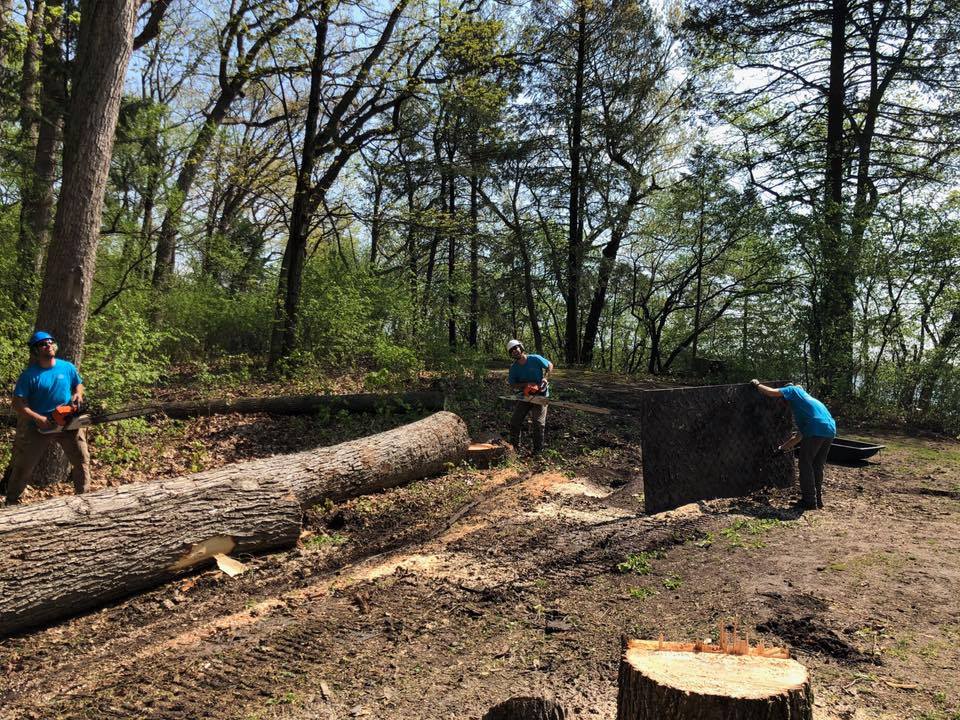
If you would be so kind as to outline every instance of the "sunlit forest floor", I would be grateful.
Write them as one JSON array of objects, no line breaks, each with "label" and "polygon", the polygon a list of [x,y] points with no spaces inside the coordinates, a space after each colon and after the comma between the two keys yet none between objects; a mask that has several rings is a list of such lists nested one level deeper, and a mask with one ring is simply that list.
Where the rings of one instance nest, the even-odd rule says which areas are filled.
[{"label": "sunlit forest floor", "polygon": [[[769,644],[786,645],[812,672],[817,718],[960,719],[956,673],[960,656],[960,442],[882,429],[856,431],[888,446],[878,458],[862,467],[828,466],[823,510],[801,514],[792,507],[794,492],[772,491],[741,499],[710,501],[654,516],[643,514],[639,427],[631,411],[640,390],[653,385],[572,371],[558,376],[554,387],[563,398],[613,408],[613,417],[551,409],[545,457],[519,459],[487,471],[463,467],[410,486],[311,511],[300,547],[285,553],[241,558],[252,571],[232,579],[216,571],[202,572],[55,626],[0,642],[0,718],[480,718],[491,705],[519,694],[557,698],[571,718],[614,718],[620,637],[716,638],[719,626],[733,624]],[[299,418],[235,415],[175,422],[126,421],[92,436],[98,485],[149,480],[334,442],[397,426],[418,416]],[[496,398],[504,391],[502,371],[445,385],[450,408],[463,416],[477,441],[506,434],[509,408]],[[68,489],[30,490],[27,502]],[[335,390],[357,391],[347,380]]]}]

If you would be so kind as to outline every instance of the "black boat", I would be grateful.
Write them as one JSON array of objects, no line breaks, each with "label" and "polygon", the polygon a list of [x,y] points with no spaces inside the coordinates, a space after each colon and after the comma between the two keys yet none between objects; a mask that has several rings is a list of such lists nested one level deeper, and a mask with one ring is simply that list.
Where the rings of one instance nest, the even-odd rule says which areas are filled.
[{"label": "black boat", "polygon": [[884,445],[879,445],[868,442],[849,439],[848,438],[835,437],[829,450],[827,460],[834,462],[854,462],[866,459],[874,455],[885,447]]}]

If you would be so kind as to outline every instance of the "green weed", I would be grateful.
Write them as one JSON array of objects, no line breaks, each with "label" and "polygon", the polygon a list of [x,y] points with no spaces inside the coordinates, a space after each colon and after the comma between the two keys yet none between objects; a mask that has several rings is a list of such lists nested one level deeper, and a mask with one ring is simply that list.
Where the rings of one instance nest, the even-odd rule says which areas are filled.
[{"label": "green weed", "polygon": [[719,532],[729,543],[733,547],[746,547],[761,548],[766,546],[761,536],[770,530],[784,525],[783,521],[773,518],[756,518],[754,519],[738,519],[729,527],[723,529]]},{"label": "green weed", "polygon": [[342,545],[348,541],[347,537],[339,533],[335,533],[331,535],[323,534],[314,535],[308,538],[304,542],[304,548],[313,550],[331,546]]},{"label": "green weed", "polygon": [[680,576],[674,575],[670,575],[662,580],[663,587],[668,590],[675,590],[682,586],[682,580]]},{"label": "green weed", "polygon": [[644,600],[656,594],[656,591],[640,585],[640,587],[629,588],[628,594],[632,598],[640,600]]},{"label": "green weed", "polygon": [[650,561],[661,556],[655,552],[643,552],[628,555],[625,560],[617,564],[616,569],[622,574],[631,573],[642,575],[646,575],[651,573],[653,568]]}]

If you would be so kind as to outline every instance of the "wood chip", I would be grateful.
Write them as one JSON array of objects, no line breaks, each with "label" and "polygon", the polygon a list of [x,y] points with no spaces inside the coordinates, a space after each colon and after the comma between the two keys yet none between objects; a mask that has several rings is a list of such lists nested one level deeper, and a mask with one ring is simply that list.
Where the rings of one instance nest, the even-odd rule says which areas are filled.
[{"label": "wood chip", "polygon": [[230,577],[234,577],[242,574],[246,572],[248,568],[242,563],[224,554],[214,555],[218,568]]}]

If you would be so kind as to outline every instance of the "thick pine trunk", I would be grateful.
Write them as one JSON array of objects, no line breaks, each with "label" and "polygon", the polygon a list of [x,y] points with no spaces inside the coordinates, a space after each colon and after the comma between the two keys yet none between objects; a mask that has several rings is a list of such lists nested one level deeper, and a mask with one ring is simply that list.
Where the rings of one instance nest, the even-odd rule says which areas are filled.
[{"label": "thick pine trunk", "polygon": [[64,617],[155,585],[211,559],[216,553],[253,552],[294,545],[300,532],[302,510],[327,498],[335,501],[399,485],[438,472],[463,459],[470,439],[465,425],[458,416],[444,411],[414,423],[369,437],[291,455],[271,457],[175,479],[108,489],[84,495],[66,497],[0,511],[0,542],[6,550],[0,557],[0,634],[8,634]]},{"label": "thick pine trunk", "polygon": [[765,655],[762,649],[750,648],[747,654],[730,654],[714,651],[695,651],[692,644],[631,640],[628,644],[620,665],[617,711],[617,720],[812,720],[812,696],[808,674],[805,668],[795,661],[781,657]]}]

